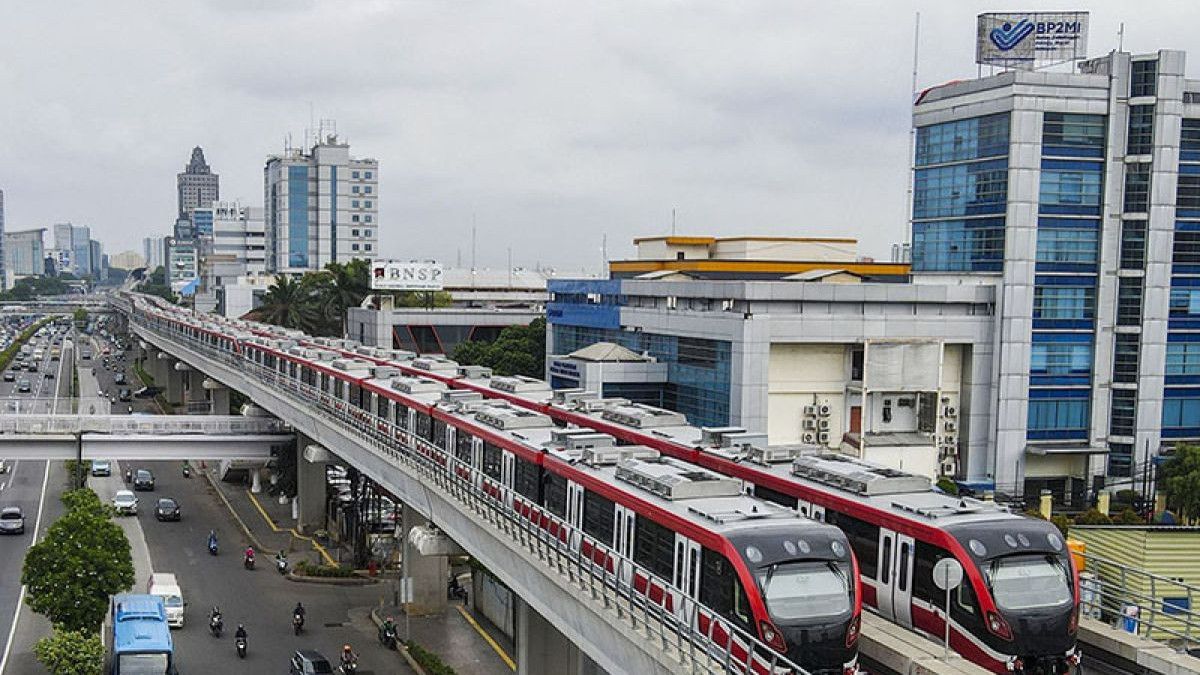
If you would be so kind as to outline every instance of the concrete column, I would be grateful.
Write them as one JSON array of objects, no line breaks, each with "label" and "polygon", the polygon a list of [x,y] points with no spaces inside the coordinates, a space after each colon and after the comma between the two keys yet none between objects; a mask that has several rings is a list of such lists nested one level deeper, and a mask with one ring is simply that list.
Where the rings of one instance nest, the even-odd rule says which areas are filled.
[{"label": "concrete column", "polygon": [[211,406],[211,415],[230,415],[230,389],[220,386],[209,390],[209,394]]},{"label": "concrete column", "polygon": [[147,370],[154,380],[155,385],[165,390],[168,377],[169,368],[171,367],[171,357],[166,353],[156,349],[152,349],[153,357],[147,366]]},{"label": "concrete column", "polygon": [[208,402],[206,392],[202,384],[204,380],[202,373],[194,370],[190,370],[186,373],[187,377],[187,384],[185,392],[185,400],[189,414],[197,414],[202,412],[206,412]]},{"label": "concrete column", "polygon": [[297,500],[299,507],[293,511],[297,514],[297,528],[303,532],[309,532],[324,528],[325,523],[326,481],[325,467],[330,457],[328,451],[303,434],[297,434]]},{"label": "concrete column", "polygon": [[176,365],[182,365],[182,362],[175,361],[171,363],[170,367],[166,369],[164,374],[165,378],[164,394],[168,402],[174,405],[183,402],[184,398],[185,372],[180,370],[176,369]]},{"label": "concrete column", "polygon": [[517,675],[544,675],[597,673],[604,672],[552,625],[542,617],[522,599],[516,597],[516,621],[515,640],[517,667]]},{"label": "concrete column", "polygon": [[408,558],[405,562],[405,574],[412,579],[413,593],[413,602],[406,606],[410,616],[434,615],[443,613],[447,606],[446,586],[449,575],[448,559],[444,556],[422,556],[409,541],[409,534],[413,527],[426,525],[430,522],[406,504],[403,507],[402,539],[404,555]]}]

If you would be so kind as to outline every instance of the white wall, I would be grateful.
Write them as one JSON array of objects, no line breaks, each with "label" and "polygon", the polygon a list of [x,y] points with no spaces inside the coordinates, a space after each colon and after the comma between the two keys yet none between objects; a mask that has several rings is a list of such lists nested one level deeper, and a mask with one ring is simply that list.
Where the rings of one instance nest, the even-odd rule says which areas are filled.
[{"label": "white wall", "polygon": [[789,344],[775,343],[770,346],[768,386],[768,439],[771,444],[797,443],[802,441],[803,406],[828,402],[831,406],[829,444],[832,448],[840,445],[841,435],[846,428],[844,400],[848,371],[846,351],[849,345],[837,344]]}]

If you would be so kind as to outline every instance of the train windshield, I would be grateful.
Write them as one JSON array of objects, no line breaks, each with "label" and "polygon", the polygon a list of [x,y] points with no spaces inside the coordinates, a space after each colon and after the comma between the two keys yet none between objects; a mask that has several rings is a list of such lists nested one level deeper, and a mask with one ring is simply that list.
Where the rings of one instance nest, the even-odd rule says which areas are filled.
[{"label": "train windshield", "polygon": [[1009,610],[1019,610],[1057,606],[1071,602],[1073,598],[1067,569],[1058,559],[1049,555],[1014,555],[993,560],[987,570],[988,583],[999,607]]},{"label": "train windshield", "polygon": [[756,573],[770,616],[780,621],[793,621],[840,615],[850,611],[850,591],[847,571],[843,565],[828,561],[781,562],[758,569]]}]

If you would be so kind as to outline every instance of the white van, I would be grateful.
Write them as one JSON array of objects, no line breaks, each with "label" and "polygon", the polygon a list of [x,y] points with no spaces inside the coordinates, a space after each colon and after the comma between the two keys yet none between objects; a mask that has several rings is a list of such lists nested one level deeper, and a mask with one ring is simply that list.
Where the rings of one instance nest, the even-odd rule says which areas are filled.
[{"label": "white van", "polygon": [[184,611],[185,605],[180,587],[173,573],[152,573],[147,586],[147,594],[162,597],[166,609],[168,625],[173,628],[182,628],[184,624]]}]

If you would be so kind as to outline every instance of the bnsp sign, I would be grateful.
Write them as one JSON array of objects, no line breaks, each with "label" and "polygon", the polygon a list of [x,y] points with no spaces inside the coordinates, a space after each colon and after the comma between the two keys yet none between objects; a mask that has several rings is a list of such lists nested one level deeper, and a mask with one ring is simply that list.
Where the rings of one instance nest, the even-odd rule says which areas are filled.
[{"label": "bnsp sign", "polygon": [[1085,59],[1087,50],[1088,12],[1060,12],[1056,13],[986,13],[978,15],[976,61],[980,64],[1032,68],[1039,64]]},{"label": "bnsp sign", "polygon": [[401,262],[377,260],[372,263],[371,288],[375,290],[401,290],[434,291],[443,290],[443,269],[441,263],[423,262]]}]

